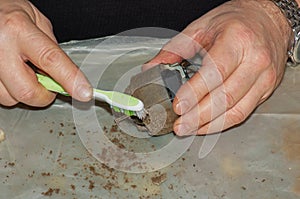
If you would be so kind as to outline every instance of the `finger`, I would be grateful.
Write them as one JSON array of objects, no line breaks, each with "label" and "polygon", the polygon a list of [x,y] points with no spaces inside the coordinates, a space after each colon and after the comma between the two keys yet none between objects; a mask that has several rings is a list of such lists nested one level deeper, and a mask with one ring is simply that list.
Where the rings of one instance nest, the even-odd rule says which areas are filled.
[{"label": "finger", "polygon": [[12,106],[17,104],[19,102],[17,101],[9,94],[7,90],[4,86],[2,82],[0,80],[0,104],[6,106]]},{"label": "finger", "polygon": [[180,33],[171,39],[154,58],[145,64],[143,65],[142,70],[146,70],[156,65],[161,63],[166,64],[170,64],[178,62],[178,63],[182,61],[182,59],[187,59],[192,57],[201,49],[201,45],[195,40],[193,34],[186,31],[182,33]]},{"label": "finger", "polygon": [[62,50],[59,46],[46,35],[40,31],[32,24],[30,28],[29,24],[26,30],[30,30],[29,32],[25,32],[21,37],[20,41],[21,47],[21,51],[25,57],[38,67],[47,73],[59,83],[63,86],[66,91],[76,99],[82,101],[89,101],[92,96],[92,90],[91,86],[84,75],[77,67],[72,61]]},{"label": "finger", "polygon": [[[263,97],[269,90],[269,86],[266,85],[266,79],[270,75],[268,74],[269,70],[262,73],[261,77],[257,80],[253,86],[243,98],[233,107],[210,122],[202,126],[196,131],[198,135],[201,135],[215,133],[223,131],[240,123],[246,120],[256,107],[260,104]],[[196,132],[189,132],[193,134]]]},{"label": "finger", "polygon": [[145,71],[159,64],[167,64],[180,63],[182,61],[182,57],[172,52],[167,51],[162,49],[152,60],[142,65],[142,71]]},{"label": "finger", "polygon": [[[182,116],[182,119],[178,122],[182,124],[187,123],[186,125],[190,127],[190,131],[193,131],[213,120],[225,112],[229,109],[233,107],[246,95],[255,83],[261,71],[252,69],[251,64],[244,63],[240,65],[238,69],[234,71],[232,75],[222,84],[217,88],[204,97],[197,105],[188,112]],[[197,123],[194,118],[199,118]],[[248,75],[251,74],[251,76]]]},{"label": "finger", "polygon": [[[7,91],[16,101],[24,103],[33,106],[43,107],[51,103],[55,99],[55,94],[46,90],[43,86],[39,84],[36,77],[34,73],[20,58],[16,60],[17,55],[15,55],[15,63],[11,61],[3,62],[11,64],[9,70],[2,70],[0,74],[0,78],[3,84]],[[9,59],[12,60],[14,59]]]},{"label": "finger", "polygon": [[53,28],[51,23],[49,19],[42,14],[31,2],[28,2],[28,3],[31,7],[33,14],[34,12],[35,19],[35,23],[40,30],[44,33],[51,39],[56,43],[57,43],[57,41],[55,37],[53,32]]},{"label": "finger", "polygon": [[203,60],[203,66],[199,70],[189,81],[180,88],[176,94],[176,97],[173,104],[174,111],[178,114],[181,115],[189,111],[202,99],[210,92],[222,84],[235,70],[239,66],[242,61],[243,49],[235,45],[231,38],[226,35],[217,37],[213,45],[205,56]]}]

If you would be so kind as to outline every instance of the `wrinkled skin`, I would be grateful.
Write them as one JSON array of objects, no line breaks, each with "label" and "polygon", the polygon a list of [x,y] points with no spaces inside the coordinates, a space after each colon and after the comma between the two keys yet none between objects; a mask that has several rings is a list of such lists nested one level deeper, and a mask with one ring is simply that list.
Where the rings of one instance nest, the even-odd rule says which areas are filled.
[{"label": "wrinkled skin", "polygon": [[175,37],[168,43],[163,48],[155,58],[143,66],[144,71],[149,68],[158,63],[173,63],[193,57],[196,53],[200,53],[203,57],[203,65],[198,72],[185,84],[180,88],[173,103],[174,111],[181,116],[174,124],[174,131],[177,135],[206,134],[220,132],[244,121],[258,105],[265,101],[272,93],[279,84],[282,78],[287,58],[287,52],[291,31],[286,20],[275,5],[269,1],[238,0],[226,3],[218,7],[192,23],[180,34]]},{"label": "wrinkled skin", "polygon": [[11,106],[21,102],[33,106],[45,106],[51,103],[55,99],[55,94],[48,91],[38,83],[33,70],[25,63],[29,61],[38,67],[40,71],[49,75],[62,85],[75,99],[82,101],[87,101],[91,99],[92,91],[90,84],[85,77],[68,57],[58,46],[55,37],[53,33],[51,24],[48,19],[35,8],[30,2],[23,0],[0,0],[0,81],[0,104],[7,106]]}]

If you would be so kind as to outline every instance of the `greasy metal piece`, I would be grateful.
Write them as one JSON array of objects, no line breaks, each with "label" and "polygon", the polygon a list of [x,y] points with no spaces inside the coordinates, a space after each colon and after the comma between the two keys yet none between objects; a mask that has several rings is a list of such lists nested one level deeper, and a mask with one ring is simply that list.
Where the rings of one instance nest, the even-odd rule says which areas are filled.
[{"label": "greasy metal piece", "polygon": [[147,111],[147,115],[142,121],[135,118],[116,118],[117,123],[124,122],[132,122],[136,125],[138,129],[143,130],[147,130],[150,135],[154,136],[163,135],[169,133],[173,131],[173,124],[178,117],[173,110],[172,102],[175,97],[176,93],[180,87],[186,80],[190,78],[193,73],[188,69],[190,65],[188,62],[184,62],[184,67],[177,63],[175,64],[160,64],[144,72],[138,74],[132,77],[129,85],[125,92],[143,101],[145,110]]},{"label": "greasy metal piece", "polygon": [[162,78],[164,82],[165,88],[166,88],[170,98],[172,102],[175,97],[176,93],[182,84],[182,76],[176,71],[167,70],[163,70],[161,73]]}]

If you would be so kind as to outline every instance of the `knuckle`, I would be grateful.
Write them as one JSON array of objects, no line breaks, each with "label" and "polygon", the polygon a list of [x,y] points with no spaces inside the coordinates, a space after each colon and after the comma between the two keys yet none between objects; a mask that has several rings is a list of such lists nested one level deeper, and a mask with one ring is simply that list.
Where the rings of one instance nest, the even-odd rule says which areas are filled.
[{"label": "knuckle", "polygon": [[6,101],[1,101],[1,103],[0,104],[7,107],[11,107],[17,104],[17,103],[19,103],[14,100],[4,100]]},{"label": "knuckle", "polygon": [[210,121],[207,121],[206,117],[208,117],[203,115],[205,114],[200,114],[198,120],[198,125],[196,125],[197,127],[202,126],[209,122]]},{"label": "knuckle", "polygon": [[224,95],[225,102],[227,106],[227,108],[230,108],[234,106],[236,102],[236,100],[233,95],[229,92],[224,91],[223,94],[224,92],[223,96]]},{"label": "knuckle", "polygon": [[39,65],[42,67],[49,67],[53,68],[54,67],[58,67],[59,64],[62,56],[63,56],[61,50],[55,47],[50,47],[52,48],[46,47],[42,49],[41,50],[39,54]]},{"label": "knuckle", "polygon": [[1,96],[0,100],[1,98],[0,103],[1,105],[9,107],[12,106],[16,105],[18,102],[11,97],[10,96],[6,96],[0,95]]},{"label": "knuckle", "polygon": [[269,67],[272,63],[271,54],[270,50],[264,47],[259,48],[261,49],[257,49],[257,53],[252,58],[254,62],[255,63],[259,64],[261,67],[265,69],[265,68]]},{"label": "knuckle", "polygon": [[4,27],[9,30],[14,31],[22,31],[25,29],[27,18],[28,20],[28,15],[24,12],[17,10],[16,11],[12,11],[8,13],[5,14],[1,14],[2,22],[3,27]]},{"label": "knuckle", "polygon": [[0,93],[0,104],[4,106],[13,106],[17,104],[18,102],[6,91],[7,90],[2,88],[2,91]]},{"label": "knuckle", "polygon": [[255,32],[249,27],[245,24],[243,22],[242,24],[240,20],[230,20],[230,23],[227,25],[231,27],[228,29],[230,32],[231,35],[232,33],[234,37],[242,44],[248,44],[254,41],[255,39]]},{"label": "knuckle", "polygon": [[51,22],[48,18],[44,17],[46,18],[44,18],[45,24],[47,24],[47,25],[51,31],[52,29],[53,31],[53,26]]},{"label": "knuckle", "polygon": [[224,63],[217,62],[219,63],[215,63],[217,64],[217,68],[219,76],[220,81],[223,82],[226,78],[228,76],[228,72],[229,73],[227,68],[224,64]]},{"label": "knuckle", "polygon": [[229,114],[227,116],[227,120],[228,120],[230,124],[234,125],[238,124],[242,122],[247,118],[247,114],[245,113],[244,112],[241,108],[236,107],[232,109],[231,109]]},{"label": "knuckle", "polygon": [[267,71],[266,72],[265,83],[267,87],[274,86],[276,84],[277,80],[277,74],[275,69],[273,68]]},{"label": "knuckle", "polygon": [[17,100],[21,102],[26,103],[30,102],[31,100],[37,96],[36,90],[35,89],[27,88],[23,88],[21,89],[20,89],[17,96],[16,97]]}]

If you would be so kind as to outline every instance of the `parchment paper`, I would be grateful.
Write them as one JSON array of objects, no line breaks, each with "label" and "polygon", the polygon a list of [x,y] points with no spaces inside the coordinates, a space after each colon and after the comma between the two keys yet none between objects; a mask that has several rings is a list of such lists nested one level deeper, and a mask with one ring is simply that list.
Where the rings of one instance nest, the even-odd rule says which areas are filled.
[{"label": "parchment paper", "polygon": [[[185,198],[199,198],[203,199],[220,198],[236,199],[245,198],[300,198],[300,68],[287,68],[282,84],[270,99],[259,107],[246,122],[221,134],[216,144],[208,155],[201,159],[199,157],[199,149],[206,137],[194,137],[187,150],[177,154],[178,158],[170,164],[165,151],[153,161],[157,165],[162,162],[166,164],[157,170],[144,164],[139,167],[135,165],[126,169],[116,169],[102,163],[99,159],[110,161],[105,157],[97,152],[97,146],[94,142],[98,137],[97,127],[101,127],[103,132],[102,136],[110,140],[118,148],[133,152],[148,152],[159,151],[175,139],[173,134],[159,137],[151,137],[141,134],[130,125],[121,131],[115,124],[109,107],[103,103],[92,103],[87,106],[67,98],[60,97],[50,106],[42,109],[32,108],[22,105],[11,108],[0,107],[0,126],[6,134],[6,140],[0,143],[0,198],[7,199],[68,198]],[[120,36],[83,41],[75,41],[61,45],[78,66],[80,66],[94,86],[99,88],[121,90],[127,86],[130,76],[139,72],[141,64],[148,60],[157,53],[160,47],[169,40],[140,37],[125,37]],[[125,156],[118,159],[120,164],[125,165],[135,157]],[[91,127],[95,132],[91,131],[81,132]],[[182,138],[173,143],[180,142],[186,143]],[[98,158],[90,152],[98,154]],[[93,110],[94,115],[88,111]]]}]

